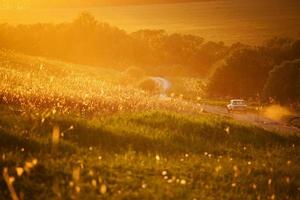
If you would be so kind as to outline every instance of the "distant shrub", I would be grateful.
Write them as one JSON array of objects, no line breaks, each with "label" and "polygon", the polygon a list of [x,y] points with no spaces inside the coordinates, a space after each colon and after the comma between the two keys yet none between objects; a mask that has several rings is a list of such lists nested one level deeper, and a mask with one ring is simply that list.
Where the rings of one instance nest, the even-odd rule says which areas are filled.
[{"label": "distant shrub", "polygon": [[146,78],[142,80],[138,83],[138,87],[143,90],[151,93],[155,93],[159,92],[159,88],[156,82],[150,78]]}]

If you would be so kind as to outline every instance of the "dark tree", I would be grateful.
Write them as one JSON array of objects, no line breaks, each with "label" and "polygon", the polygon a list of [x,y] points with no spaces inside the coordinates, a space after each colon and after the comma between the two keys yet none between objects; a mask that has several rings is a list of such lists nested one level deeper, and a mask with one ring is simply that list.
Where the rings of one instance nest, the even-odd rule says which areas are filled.
[{"label": "dark tree", "polygon": [[229,57],[224,65],[216,70],[212,77],[208,86],[208,91],[211,96],[219,96],[242,97],[247,97],[254,96],[261,92],[263,88],[269,71],[272,67],[270,60],[266,56],[262,55],[258,49],[254,48],[243,48],[237,50]]},{"label": "dark tree", "polygon": [[284,62],[280,65],[276,66],[272,71],[270,71],[268,80],[264,89],[264,95],[266,98],[271,97],[278,101],[282,103],[290,103],[300,101],[300,61],[298,58],[297,60]]}]

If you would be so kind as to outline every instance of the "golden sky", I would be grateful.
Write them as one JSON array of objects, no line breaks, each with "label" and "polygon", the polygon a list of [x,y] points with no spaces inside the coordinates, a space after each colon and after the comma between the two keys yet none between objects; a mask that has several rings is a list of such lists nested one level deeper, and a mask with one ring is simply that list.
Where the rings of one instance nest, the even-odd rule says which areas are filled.
[{"label": "golden sky", "polygon": [[[104,5],[125,5],[146,4],[158,4],[162,3],[166,4],[192,2],[213,2],[211,1],[221,2],[232,1],[232,0],[0,0],[0,9],[11,8],[33,8],[37,7],[40,8],[63,7],[88,7]],[[300,0],[233,0],[234,1],[236,1],[248,3],[253,1],[274,3],[279,2],[295,2]]]},{"label": "golden sky", "polygon": [[170,3],[187,2],[212,1],[210,0],[50,0],[52,1],[44,0],[0,0],[0,4],[2,8],[8,7],[6,8],[21,7],[23,6],[28,7],[58,7],[62,6],[66,7],[81,6],[89,6],[108,5],[119,5],[140,4],[147,4],[166,3]]}]

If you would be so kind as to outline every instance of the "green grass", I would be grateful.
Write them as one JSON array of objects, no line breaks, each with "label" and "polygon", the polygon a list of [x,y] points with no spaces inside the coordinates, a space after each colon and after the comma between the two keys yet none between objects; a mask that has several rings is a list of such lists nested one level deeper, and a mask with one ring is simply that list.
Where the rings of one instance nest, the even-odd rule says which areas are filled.
[{"label": "green grass", "polygon": [[[57,114],[52,116],[42,123],[39,118],[25,118],[15,113],[14,109],[2,105],[1,110],[0,148],[3,155],[0,164],[1,172],[4,167],[8,167],[10,175],[16,177],[14,186],[18,194],[22,193],[26,199],[56,199],[60,194],[63,199],[69,199],[74,195],[81,199],[203,199],[254,199],[259,196],[263,199],[271,198],[273,194],[278,199],[299,199],[300,176],[299,172],[300,168],[299,150],[300,138],[296,136],[287,136],[277,133],[273,133],[254,127],[241,125],[231,120],[207,114],[191,116],[169,112],[153,111],[149,112],[116,114],[109,117],[85,119]],[[74,129],[66,132],[56,147],[50,142],[53,125],[58,125],[63,132],[73,125]],[[25,161],[30,161],[35,158],[39,163],[28,173],[24,173],[21,177],[17,177],[15,167],[24,165]],[[9,194],[4,181],[0,177],[0,197],[9,199]],[[80,180],[74,181],[72,177],[73,168],[80,165]],[[30,128],[29,124],[36,124],[35,128],[27,132],[19,132],[23,129]],[[80,187],[80,192],[76,194],[74,186],[70,187],[71,182]],[[100,192],[101,185],[105,185],[108,189],[104,194]]]},{"label": "green grass", "polygon": [[[12,185],[20,199],[38,200],[43,199],[273,199],[299,199],[300,181],[300,137],[296,135],[288,135],[268,131],[252,126],[241,124],[228,118],[201,112],[199,105],[181,99],[161,100],[132,87],[117,85],[120,77],[118,72],[102,70],[44,59],[20,55],[5,51],[0,52],[0,173],[7,171],[10,177],[15,179]],[[0,199],[10,199],[10,194],[4,176],[0,176]],[[197,86],[197,80],[182,79],[181,81]],[[16,168],[26,171],[18,177]],[[187,90],[178,88],[178,94],[182,94]],[[61,132],[53,131],[54,127],[58,127]]]}]

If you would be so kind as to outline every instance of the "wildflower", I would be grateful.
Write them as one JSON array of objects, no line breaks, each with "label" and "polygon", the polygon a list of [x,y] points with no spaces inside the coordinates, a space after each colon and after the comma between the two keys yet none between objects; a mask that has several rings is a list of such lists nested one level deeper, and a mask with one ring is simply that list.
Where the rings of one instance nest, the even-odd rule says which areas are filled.
[{"label": "wildflower", "polygon": [[12,184],[13,184],[14,180],[15,182],[15,177],[11,176],[10,178],[9,176],[9,183]]},{"label": "wildflower", "polygon": [[25,163],[24,170],[28,173],[29,173],[31,169],[32,169],[34,165],[30,162],[26,161]]},{"label": "wildflower", "polygon": [[89,170],[89,176],[93,177],[92,176],[94,175],[94,171],[93,170]]},{"label": "wildflower", "polygon": [[75,189],[76,193],[80,193],[81,188],[78,186],[76,186]]},{"label": "wildflower", "polygon": [[156,155],[155,158],[158,162],[160,160],[160,156],[158,155]]},{"label": "wildflower", "polygon": [[74,182],[72,181],[70,181],[69,184],[70,187],[73,187],[74,186]]},{"label": "wildflower", "polygon": [[271,185],[272,183],[272,179],[268,179],[268,185]]},{"label": "wildflower", "polygon": [[99,175],[98,180],[98,182],[101,183],[103,182],[103,180]]},{"label": "wildflower", "polygon": [[105,194],[107,191],[107,186],[104,184],[103,183],[100,187],[100,192],[101,194]]},{"label": "wildflower", "polygon": [[238,177],[239,175],[239,170],[237,166],[235,166],[237,165],[233,166],[234,173],[234,177]]},{"label": "wildflower", "polygon": [[142,187],[144,190],[147,186],[144,182],[141,187]]},{"label": "wildflower", "polygon": [[80,167],[74,167],[72,173],[72,177],[75,182],[78,182],[80,178]]},{"label": "wildflower", "polygon": [[162,171],[162,175],[165,176],[167,175],[167,171]]},{"label": "wildflower", "polygon": [[54,126],[53,128],[52,135],[52,142],[55,146],[56,145],[59,143],[60,135],[60,130],[58,126]]},{"label": "wildflower", "polygon": [[275,196],[276,198],[275,194],[272,194],[272,197],[271,195],[270,199],[275,200]]},{"label": "wildflower", "polygon": [[259,200],[261,199],[260,195],[258,195],[256,199]]},{"label": "wildflower", "polygon": [[290,182],[290,177],[286,177],[285,179],[287,184],[291,183]]},{"label": "wildflower", "polygon": [[232,187],[236,187],[237,184],[236,183],[232,183],[231,185]]},{"label": "wildflower", "polygon": [[226,127],[225,130],[225,131],[228,135],[230,132],[230,127]]},{"label": "wildflower", "polygon": [[38,161],[37,159],[33,159],[32,162],[33,166],[37,165]]},{"label": "wildflower", "polygon": [[218,173],[222,168],[221,164],[220,166],[219,164],[215,169],[216,173]]},{"label": "wildflower", "polygon": [[181,181],[180,179],[180,184],[183,185],[187,184],[186,183],[186,180],[182,179]]},{"label": "wildflower", "polygon": [[91,185],[94,187],[98,186],[97,185],[97,183],[95,179],[94,178],[91,182]]},{"label": "wildflower", "polygon": [[14,188],[12,184],[14,181],[15,180],[14,177],[10,177],[8,173],[8,168],[6,167],[3,168],[3,173],[2,173],[4,181],[5,181],[11,195],[12,199],[19,199]]},{"label": "wildflower", "polygon": [[17,174],[19,177],[22,176],[22,175],[24,171],[25,170],[21,167],[16,167],[16,170]]}]

